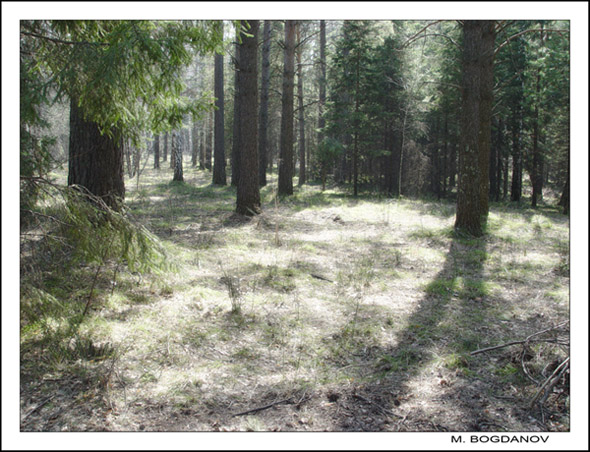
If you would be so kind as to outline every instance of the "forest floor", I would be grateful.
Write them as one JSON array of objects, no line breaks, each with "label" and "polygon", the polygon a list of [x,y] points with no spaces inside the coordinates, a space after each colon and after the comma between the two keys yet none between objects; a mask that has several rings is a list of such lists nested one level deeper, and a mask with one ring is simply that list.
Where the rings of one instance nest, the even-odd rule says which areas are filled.
[{"label": "forest floor", "polygon": [[567,431],[569,427],[569,386],[565,377],[539,405],[529,406],[540,386],[569,352],[568,347],[551,342],[569,340],[567,325],[534,337],[538,340],[471,355],[474,350],[521,340],[569,319],[569,218],[548,205],[537,209],[492,203],[485,238],[458,237],[453,233],[454,202],[366,197],[353,198],[335,188],[322,191],[316,186],[301,187],[291,198],[276,200],[274,183],[262,189],[264,213],[251,219],[234,215],[235,189],[210,186],[210,173],[187,167],[184,184],[171,184],[171,170],[145,170],[139,190],[128,180],[127,201],[131,213],[161,240],[176,268],[159,275],[139,275],[123,269],[102,272],[98,281],[96,301],[82,328],[96,347],[107,345],[112,352],[106,357],[58,363],[46,362],[31,336],[21,335],[21,431],[407,431],[411,432],[516,431]]}]

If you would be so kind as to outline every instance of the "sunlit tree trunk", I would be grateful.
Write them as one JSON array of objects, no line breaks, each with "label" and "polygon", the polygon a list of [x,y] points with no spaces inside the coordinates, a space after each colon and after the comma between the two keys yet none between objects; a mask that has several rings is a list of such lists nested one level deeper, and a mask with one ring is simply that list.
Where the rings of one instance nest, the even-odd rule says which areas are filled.
[{"label": "sunlit tree trunk", "polygon": [[183,170],[182,151],[182,147],[180,141],[179,132],[173,131],[171,135],[171,158],[173,155],[174,166],[174,170],[173,181],[183,181]]},{"label": "sunlit tree trunk", "polygon": [[279,194],[284,195],[289,195],[293,194],[293,182],[292,180],[294,171],[293,162],[293,131],[294,77],[295,37],[295,27],[296,21],[287,20],[285,24],[285,38],[284,61],[281,123],[280,152],[278,190]]}]

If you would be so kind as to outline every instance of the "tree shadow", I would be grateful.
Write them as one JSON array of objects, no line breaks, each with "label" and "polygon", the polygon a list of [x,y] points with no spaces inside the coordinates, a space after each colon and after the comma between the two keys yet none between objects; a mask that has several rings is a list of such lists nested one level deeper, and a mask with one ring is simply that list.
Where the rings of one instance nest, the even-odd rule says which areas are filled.
[{"label": "tree shadow", "polygon": [[[487,258],[485,238],[460,237],[455,235],[450,244],[443,267],[424,289],[424,294],[397,337],[396,343],[393,347],[371,351],[368,366],[363,369],[365,383],[354,385],[342,399],[347,409],[335,429],[347,431],[387,430],[400,431],[490,431],[499,427],[497,418],[487,409],[492,388],[477,375],[478,362],[484,358],[469,356],[469,352],[477,349],[481,338],[490,335],[486,319],[506,301],[492,297],[484,272],[484,264]],[[410,403],[418,391],[434,402],[432,407],[417,408]],[[428,368],[438,369],[439,376],[422,374]],[[413,410],[409,419],[407,410]]]}]

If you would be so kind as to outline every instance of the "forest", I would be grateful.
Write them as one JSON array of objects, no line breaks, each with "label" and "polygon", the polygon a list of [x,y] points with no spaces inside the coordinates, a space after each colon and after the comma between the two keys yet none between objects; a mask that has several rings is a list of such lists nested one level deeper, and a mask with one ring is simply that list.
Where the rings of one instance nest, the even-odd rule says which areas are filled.
[{"label": "forest", "polygon": [[570,432],[570,21],[556,20],[20,20],[20,328],[20,432],[148,432]]}]

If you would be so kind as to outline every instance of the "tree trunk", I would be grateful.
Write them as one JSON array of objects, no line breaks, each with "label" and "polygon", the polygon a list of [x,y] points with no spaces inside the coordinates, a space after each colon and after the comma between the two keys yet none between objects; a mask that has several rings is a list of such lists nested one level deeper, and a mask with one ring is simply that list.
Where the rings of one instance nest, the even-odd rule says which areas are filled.
[{"label": "tree trunk", "polygon": [[[226,173],[225,169],[226,163],[225,157],[224,134],[224,89],[223,54],[215,54],[214,82],[215,102],[216,108],[215,112],[214,137],[214,152],[213,175],[213,184],[220,185],[226,185]],[[222,23],[222,31],[223,29],[223,21]]]},{"label": "tree trunk", "polygon": [[213,144],[214,122],[213,111],[210,111],[209,116],[206,120],[207,128],[206,126],[207,132],[206,148],[205,157],[205,168],[210,171],[212,170],[212,164]]},{"label": "tree trunk", "polygon": [[[543,178],[543,170],[544,160],[542,152],[539,146],[540,130],[540,116],[539,111],[541,84],[541,71],[539,67],[536,76],[536,95],[533,119],[533,133],[532,166],[531,178],[532,186],[532,192],[531,203],[532,207],[537,207],[538,201],[542,200]],[[541,43],[543,46],[543,23],[541,23]]]},{"label": "tree trunk", "polygon": [[101,134],[98,125],[94,122],[85,120],[83,113],[76,100],[72,100],[70,112],[70,131],[68,177],[68,185],[77,185],[85,187],[89,192],[100,198],[110,207],[117,210],[121,208],[125,195],[123,157],[123,144],[121,139]]},{"label": "tree trunk", "polygon": [[570,195],[570,158],[568,152],[568,163],[566,176],[566,180],[562,194],[558,205],[563,207],[563,213],[567,215],[569,213]]},{"label": "tree trunk", "polygon": [[193,122],[192,133],[192,141],[191,164],[193,168],[197,165],[198,157],[199,132],[198,130],[197,123],[196,121]]},{"label": "tree trunk", "polygon": [[318,146],[323,141],[323,130],[325,126],[325,120],[323,116],[326,99],[326,25],[325,20],[320,20],[320,73],[319,86],[318,125],[319,132],[318,133]]},{"label": "tree trunk", "polygon": [[169,133],[167,132],[165,132],[163,142],[163,157],[162,161],[167,161],[167,156],[169,144]]},{"label": "tree trunk", "polygon": [[490,185],[489,172],[491,145],[491,126],[493,101],[494,65],[495,21],[480,21],[481,33],[479,56],[480,86],[479,129],[479,144],[480,186],[480,214],[484,219],[488,217],[489,209]]},{"label": "tree trunk", "polygon": [[240,174],[237,189],[237,203],[236,212],[243,215],[254,215],[261,212],[260,191],[259,192],[258,149],[257,135],[258,131],[258,119],[257,102],[258,98],[257,87],[257,52],[259,20],[249,21],[250,27],[248,31],[251,37],[242,36],[242,42],[239,46],[239,62],[240,82],[239,93],[240,101],[239,132],[241,148],[240,153]]},{"label": "tree trunk", "polygon": [[459,173],[455,229],[466,232],[475,236],[479,236],[483,234],[480,204],[480,181],[481,177],[479,144],[480,120],[480,111],[481,83],[479,58],[480,58],[482,35],[482,26],[481,21],[469,21],[464,22],[463,28],[462,97],[462,121],[461,146],[459,156]]},{"label": "tree trunk", "polygon": [[291,20],[287,20],[285,24],[285,39],[284,62],[282,104],[280,149],[278,192],[282,195],[289,195],[293,194],[293,184],[292,180],[294,171],[293,164],[293,130],[294,76],[295,31],[295,27],[296,21]]},{"label": "tree trunk", "polygon": [[297,55],[297,66],[298,81],[297,86],[298,108],[298,114],[299,136],[298,142],[299,146],[299,176],[298,185],[300,186],[306,183],[306,160],[305,137],[305,124],[304,107],[303,84],[302,57],[302,52],[303,52],[301,40],[300,24],[298,22],[297,29],[297,40],[298,44]]},{"label": "tree trunk", "polygon": [[231,160],[231,186],[238,186],[240,174],[240,152],[241,148],[240,137],[240,118],[241,114],[240,109],[240,95],[239,91],[241,82],[240,81],[240,64],[239,35],[239,29],[236,33],[235,69],[234,74],[234,99],[233,122],[233,134]]},{"label": "tree trunk", "polygon": [[264,21],[262,52],[261,77],[260,111],[259,112],[259,146],[258,150],[259,154],[259,185],[264,187],[267,183],[266,173],[268,162],[267,154],[268,150],[268,107],[270,79],[270,61],[271,39],[271,21]]},{"label": "tree trunk", "polygon": [[173,181],[183,181],[183,170],[182,151],[182,147],[180,141],[179,132],[175,131],[172,131],[171,139],[172,143],[171,150],[171,158],[174,162],[174,170]]},{"label": "tree trunk", "polygon": [[160,162],[159,164],[160,156],[160,137],[158,133],[154,138],[154,143],[153,147],[154,151],[154,169],[159,169],[160,167]]}]

